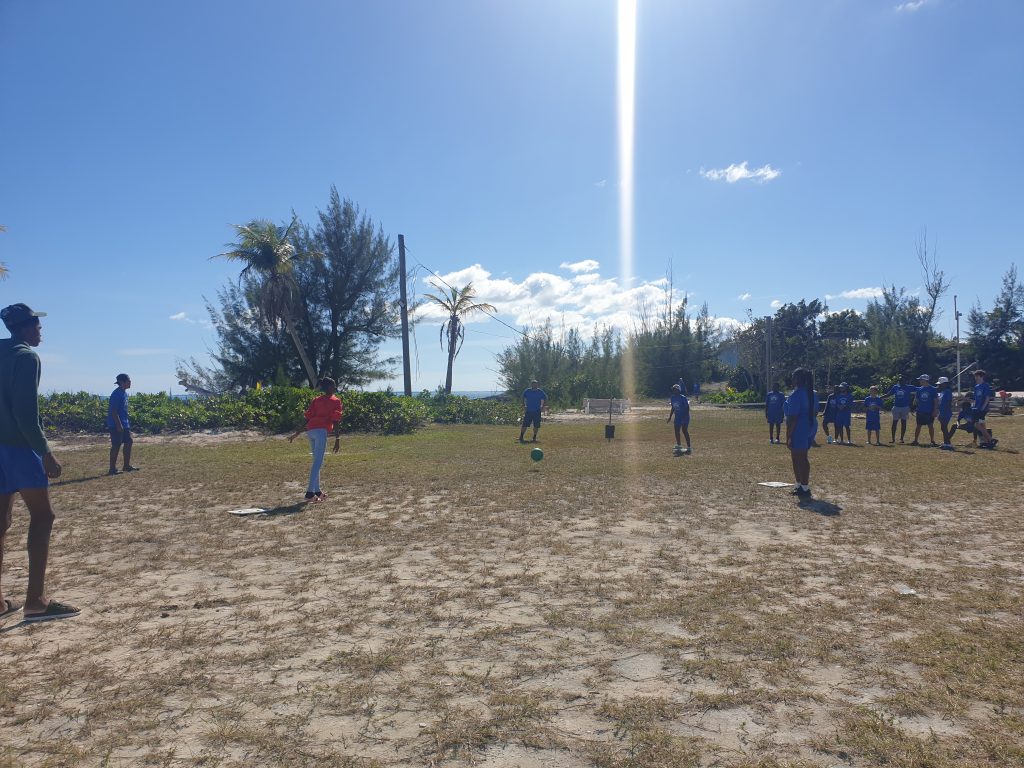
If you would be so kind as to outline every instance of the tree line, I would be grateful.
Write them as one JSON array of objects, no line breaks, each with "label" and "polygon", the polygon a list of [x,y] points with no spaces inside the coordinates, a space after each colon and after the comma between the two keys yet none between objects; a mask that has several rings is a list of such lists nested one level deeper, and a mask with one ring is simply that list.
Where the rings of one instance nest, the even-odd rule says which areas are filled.
[{"label": "tree line", "polygon": [[[663,396],[673,382],[725,381],[738,391],[759,394],[796,367],[812,365],[817,379],[826,385],[846,380],[860,384],[881,381],[898,373],[956,375],[956,343],[934,330],[950,286],[924,236],[916,249],[924,289],[920,296],[891,284],[860,313],[850,310],[832,312],[825,301],[814,298],[781,305],[770,318],[749,316],[742,328],[719,329],[706,303],[695,310],[685,298],[678,300],[669,280],[661,303],[636,307],[630,328],[596,327],[586,339],[578,328],[545,325],[522,329],[518,339],[496,355],[500,385],[515,396],[537,378],[554,404],[579,404],[585,397]],[[313,386],[318,378],[330,375],[342,389],[390,377],[398,358],[382,357],[379,346],[400,334],[399,270],[391,241],[374,222],[332,186],[327,206],[310,226],[294,216],[287,226],[260,219],[235,227],[237,239],[213,258],[229,259],[242,267],[238,280],[224,286],[206,306],[217,340],[209,365],[193,360],[179,362],[179,381],[196,392],[247,391],[261,383]],[[978,303],[970,310],[961,352],[964,367],[976,363],[990,372],[1001,387],[1024,389],[1024,288],[1011,265],[990,310]],[[454,365],[465,335],[466,317],[497,312],[470,285],[433,284],[437,292],[423,297],[445,311],[438,338],[448,363],[443,392],[451,393]],[[628,387],[621,381],[627,354],[632,362],[633,379]],[[770,345],[773,371],[765,370]]]}]

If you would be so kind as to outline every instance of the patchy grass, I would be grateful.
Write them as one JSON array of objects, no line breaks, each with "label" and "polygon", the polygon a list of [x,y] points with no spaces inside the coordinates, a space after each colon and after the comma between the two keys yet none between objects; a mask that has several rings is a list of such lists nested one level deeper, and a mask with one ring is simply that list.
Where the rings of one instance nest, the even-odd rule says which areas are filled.
[{"label": "patchy grass", "polygon": [[[811,453],[816,503],[804,504],[756,482],[790,479],[788,453],[768,444],[758,414],[694,409],[694,456],[672,458],[672,433],[660,408],[648,418],[618,424],[615,441],[604,441],[602,421],[546,424],[540,433],[546,458],[535,465],[513,427],[433,427],[402,437],[346,436],[341,454],[326,459],[324,505],[299,505],[310,460],[306,448],[277,438],[215,444],[159,439],[137,442],[138,475],[103,476],[107,446],[87,443],[59,450],[67,475],[53,490],[57,514],[49,591],[85,607],[80,619],[35,626],[0,624],[0,766],[374,766],[413,765],[789,767],[851,765],[943,768],[1024,764],[1024,588],[1021,457],[1010,450],[942,452],[915,447],[825,447]],[[4,593],[18,598],[24,587],[26,515],[18,502],[5,558]],[[1022,443],[1024,419],[992,419],[1003,448]],[[267,515],[236,519],[227,509],[268,507]],[[896,584],[910,585],[917,596],[899,595]]]}]

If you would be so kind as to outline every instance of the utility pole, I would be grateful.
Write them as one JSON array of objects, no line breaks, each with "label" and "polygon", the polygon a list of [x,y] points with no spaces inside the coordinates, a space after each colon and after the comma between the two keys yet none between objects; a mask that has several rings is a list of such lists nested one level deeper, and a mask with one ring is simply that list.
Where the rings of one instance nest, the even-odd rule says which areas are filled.
[{"label": "utility pole", "polygon": [[765,369],[766,373],[765,386],[765,392],[769,391],[769,388],[773,382],[772,342],[773,316],[767,316],[766,321],[766,329],[765,340],[766,346]]},{"label": "utility pole", "polygon": [[400,307],[402,334],[404,389],[405,396],[410,397],[412,393],[409,340],[408,304],[406,283],[407,279],[405,245],[404,234],[398,234],[399,254],[400,286]]},{"label": "utility pole", "polygon": [[954,294],[954,314],[956,325],[956,366],[957,374],[956,389],[958,399],[961,393],[961,368],[960,345],[960,339],[959,322],[961,315],[957,308],[957,296]]}]

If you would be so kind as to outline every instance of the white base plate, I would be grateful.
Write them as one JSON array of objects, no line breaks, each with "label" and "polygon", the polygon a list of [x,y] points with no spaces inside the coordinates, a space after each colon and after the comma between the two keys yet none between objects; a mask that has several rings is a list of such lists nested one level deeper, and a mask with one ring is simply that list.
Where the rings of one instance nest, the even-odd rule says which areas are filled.
[{"label": "white base plate", "polygon": [[234,510],[230,510],[229,514],[240,516],[244,516],[264,513],[269,511],[263,508],[257,508],[247,508]]},{"label": "white base plate", "polygon": [[764,482],[759,482],[758,485],[774,488],[790,487],[795,484],[786,482],[774,481],[768,481]]}]

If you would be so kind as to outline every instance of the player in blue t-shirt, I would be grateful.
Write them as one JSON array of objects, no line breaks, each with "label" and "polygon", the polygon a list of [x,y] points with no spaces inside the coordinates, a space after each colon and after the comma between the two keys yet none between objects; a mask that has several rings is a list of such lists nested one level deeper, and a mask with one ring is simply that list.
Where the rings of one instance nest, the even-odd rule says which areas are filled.
[{"label": "player in blue t-shirt", "polygon": [[839,391],[835,397],[835,420],[836,434],[839,443],[843,444],[843,436],[845,432],[847,446],[852,444],[851,423],[854,398],[850,390],[850,385],[846,382],[842,382],[839,386]]},{"label": "player in blue t-shirt", "polygon": [[770,444],[781,443],[781,426],[785,418],[784,412],[785,396],[779,389],[779,384],[775,381],[771,390],[767,393],[765,403],[765,413],[769,429]]},{"label": "player in blue t-shirt", "polygon": [[812,372],[803,368],[797,368],[793,373],[792,377],[795,388],[785,402],[786,426],[786,445],[790,448],[792,465],[797,486],[792,493],[801,496],[810,496],[811,492],[809,487],[810,467],[808,452],[813,436],[813,427],[816,421],[816,408],[814,400],[814,385]]},{"label": "player in blue t-shirt", "polygon": [[994,392],[988,381],[987,372],[979,368],[975,373],[974,399],[972,406],[972,418],[974,425],[974,429],[979,439],[979,447],[989,449],[994,448],[999,441],[992,437],[991,431],[986,427],[985,420]]},{"label": "player in blue t-shirt", "polygon": [[[670,398],[671,410],[667,421],[673,421],[676,444],[674,450],[692,454],[691,442],[688,430],[690,418],[690,412],[688,398],[682,393],[680,384],[674,384]],[[681,438],[685,438],[686,450],[682,451]]]},{"label": "player in blue t-shirt", "polygon": [[938,391],[930,385],[930,376],[923,373],[918,379],[918,385],[915,389],[916,411],[916,424],[915,433],[911,445],[919,445],[919,438],[922,426],[927,426],[932,447],[939,445],[934,441],[934,422]]},{"label": "player in blue t-shirt", "polygon": [[892,397],[892,422],[890,443],[895,443],[897,422],[900,426],[900,443],[904,442],[907,425],[910,413],[911,399],[915,390],[914,386],[903,384],[903,374],[897,374],[897,383],[892,386],[887,394]]},{"label": "player in blue t-shirt", "polygon": [[956,428],[955,423],[951,430],[948,422],[952,420],[953,397],[948,377],[942,376],[937,379],[937,416],[943,437],[942,450],[952,450],[951,437]]},{"label": "player in blue t-shirt", "polygon": [[877,386],[872,385],[869,390],[869,396],[864,399],[865,417],[868,445],[872,444],[871,440],[872,432],[875,432],[875,445],[881,445],[880,438],[880,415],[881,411],[884,406],[884,401],[879,395],[879,390]]},{"label": "player in blue t-shirt", "polygon": [[133,444],[127,407],[128,397],[127,391],[131,386],[131,379],[126,373],[116,375],[117,388],[111,393],[108,404],[108,413],[106,419],[106,424],[111,440],[108,475],[118,475],[119,471],[116,466],[119,452],[123,449],[123,471],[130,472],[139,469],[131,464],[131,457]]},{"label": "player in blue t-shirt", "polygon": [[545,392],[539,388],[538,380],[532,380],[530,387],[523,392],[524,415],[522,421],[519,442],[523,444],[526,428],[532,424],[533,428],[532,442],[537,442],[537,436],[541,421],[541,414],[547,399]]}]

